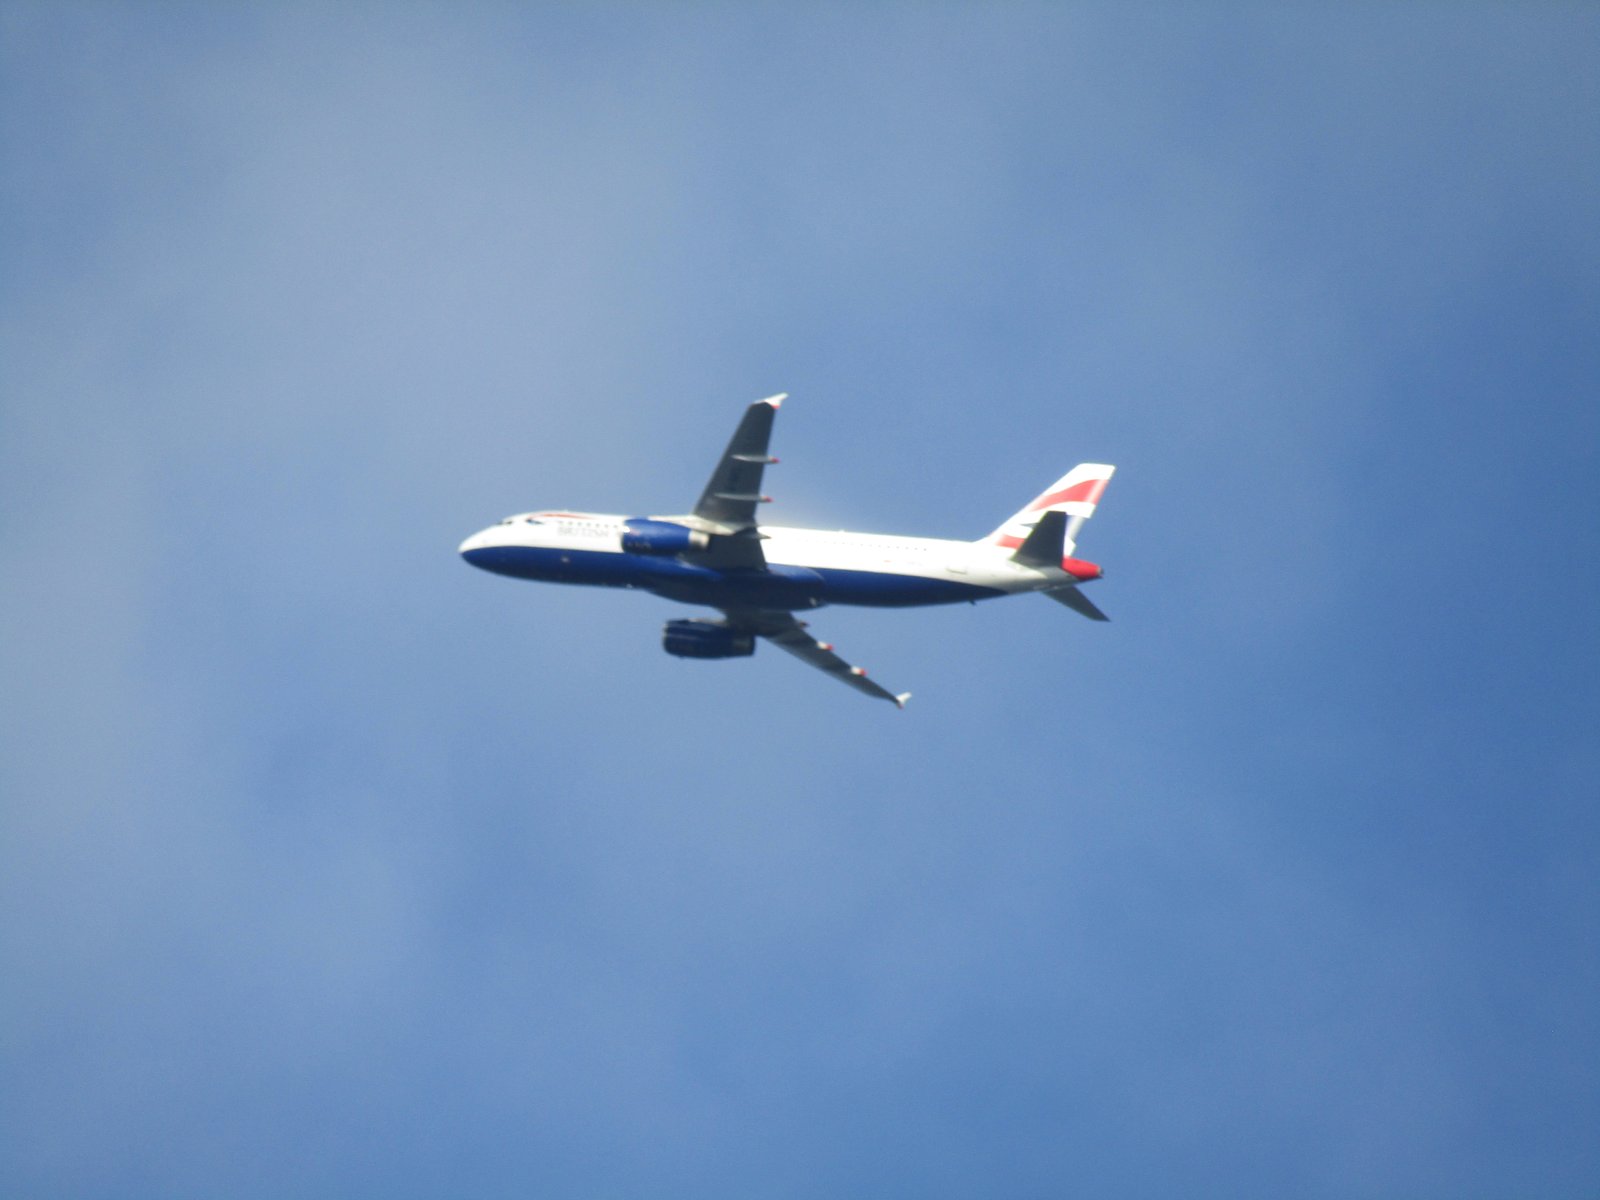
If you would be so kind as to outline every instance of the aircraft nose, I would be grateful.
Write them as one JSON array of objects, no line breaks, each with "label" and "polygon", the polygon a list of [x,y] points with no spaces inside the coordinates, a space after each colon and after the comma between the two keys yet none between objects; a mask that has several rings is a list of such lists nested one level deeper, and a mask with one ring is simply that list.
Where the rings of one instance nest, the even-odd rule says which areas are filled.
[{"label": "aircraft nose", "polygon": [[497,558],[496,550],[498,543],[495,526],[473,534],[464,540],[458,548],[458,552],[469,564],[487,569],[490,563]]}]

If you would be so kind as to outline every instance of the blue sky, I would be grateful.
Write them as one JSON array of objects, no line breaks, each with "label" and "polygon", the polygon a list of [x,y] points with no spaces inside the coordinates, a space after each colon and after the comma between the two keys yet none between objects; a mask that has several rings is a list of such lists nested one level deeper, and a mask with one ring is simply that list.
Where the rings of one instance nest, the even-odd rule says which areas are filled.
[{"label": "blue sky", "polygon": [[[1582,5],[1252,6],[143,6],[0,4],[0,1166],[0,1192],[34,1196],[841,1195],[1592,1196],[1600,1185],[1600,651],[1594,597],[1600,586],[1600,16]],[[655,513],[691,503],[744,404],[782,389],[774,521],[975,538],[1080,459],[1120,464],[1081,552],[1106,566],[1103,627],[1039,600],[899,613],[826,610],[815,626],[914,704],[875,706],[770,650],[747,662],[687,664],[658,650],[667,602],[493,579],[455,558],[461,537],[509,512],[547,506]]]}]

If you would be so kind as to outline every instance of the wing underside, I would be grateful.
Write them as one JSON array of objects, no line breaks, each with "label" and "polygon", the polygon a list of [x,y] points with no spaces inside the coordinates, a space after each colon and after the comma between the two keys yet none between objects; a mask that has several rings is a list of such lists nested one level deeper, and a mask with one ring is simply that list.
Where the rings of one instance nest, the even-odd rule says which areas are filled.
[{"label": "wing underside", "polygon": [[761,492],[765,467],[776,461],[767,451],[776,412],[785,396],[780,394],[749,406],[692,513],[712,537],[711,547],[695,556],[697,563],[721,569],[764,569],[765,563],[756,516],[757,506],[771,499]]},{"label": "wing underside", "polygon": [[867,695],[889,701],[903,708],[911,693],[895,694],[868,678],[864,669],[851,664],[835,653],[831,645],[817,640],[807,632],[807,626],[791,613],[765,610],[728,610],[725,615],[734,627],[747,629],[799,659]]},{"label": "wing underside", "polygon": [[[770,499],[761,492],[765,467],[777,461],[767,452],[775,416],[784,394],[754,403],[747,409],[693,512],[693,518],[710,537],[709,547],[688,557],[698,564],[731,571],[764,571],[766,567],[756,515],[758,505]],[[832,646],[813,638],[791,612],[765,609],[724,609],[729,625],[757,636],[866,695],[890,701],[903,708],[911,693],[895,694],[867,678],[865,670],[851,664],[833,652]]]}]

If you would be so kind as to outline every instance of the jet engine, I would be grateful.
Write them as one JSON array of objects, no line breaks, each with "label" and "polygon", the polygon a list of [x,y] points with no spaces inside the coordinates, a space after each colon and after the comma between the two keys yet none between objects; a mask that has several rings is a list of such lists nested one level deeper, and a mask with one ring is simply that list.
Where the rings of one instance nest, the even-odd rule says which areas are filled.
[{"label": "jet engine", "polygon": [[693,530],[677,523],[643,518],[625,519],[620,541],[622,551],[633,554],[667,556],[705,549],[710,545],[709,535],[702,531]]},{"label": "jet engine", "polygon": [[663,647],[667,653],[684,658],[714,659],[751,656],[755,649],[755,634],[738,630],[721,621],[706,619],[679,619],[667,621],[663,633]]}]

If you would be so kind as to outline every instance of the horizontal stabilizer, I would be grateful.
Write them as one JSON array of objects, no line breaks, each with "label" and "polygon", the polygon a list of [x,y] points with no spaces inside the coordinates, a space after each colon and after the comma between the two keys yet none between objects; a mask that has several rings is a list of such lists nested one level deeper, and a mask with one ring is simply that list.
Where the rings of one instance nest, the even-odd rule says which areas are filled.
[{"label": "horizontal stabilizer", "polygon": [[1098,621],[1109,621],[1108,617],[1096,606],[1074,585],[1045,591],[1041,593],[1049,598],[1074,610],[1087,618]]},{"label": "horizontal stabilizer", "polygon": [[1064,511],[1055,510],[1045,512],[1012,556],[1018,561],[1032,566],[1045,567],[1059,567],[1065,555],[1064,549],[1068,517]]}]

